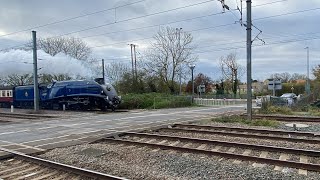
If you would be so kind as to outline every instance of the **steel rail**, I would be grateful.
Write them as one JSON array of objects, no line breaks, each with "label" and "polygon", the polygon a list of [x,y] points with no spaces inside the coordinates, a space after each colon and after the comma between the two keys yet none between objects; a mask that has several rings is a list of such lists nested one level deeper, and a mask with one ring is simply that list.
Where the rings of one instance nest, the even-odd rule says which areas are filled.
[{"label": "steel rail", "polygon": [[263,139],[278,140],[292,142],[306,143],[313,144],[320,144],[320,140],[314,139],[305,139],[288,137],[270,136],[264,135],[248,134],[229,132],[219,131],[201,130],[190,129],[178,128],[163,128],[159,130],[171,131],[175,131],[191,133],[198,133],[213,134],[229,136],[237,137],[254,138],[259,139]]},{"label": "steel rail", "polygon": [[257,133],[264,134],[269,134],[288,135],[304,136],[309,137],[315,137],[315,134],[311,132],[304,132],[292,131],[278,130],[260,129],[251,128],[235,127],[221,126],[203,125],[185,124],[176,124],[172,126],[174,127],[187,128],[203,129],[214,130],[226,130],[230,131],[247,132]]},{"label": "steel rail", "polygon": [[[307,117],[291,116],[282,116],[266,115],[253,115],[252,118],[255,119],[269,118],[272,119],[279,121],[292,122],[316,122],[320,123],[320,118],[316,117]],[[246,115],[239,115],[242,117],[246,117]]]},{"label": "steel rail", "polygon": [[5,117],[21,117],[26,119],[29,118],[53,118],[54,116],[47,115],[35,114],[26,114],[16,113],[12,113],[0,112],[0,116]]},{"label": "steel rail", "polygon": [[14,155],[14,156],[25,160],[31,162],[38,164],[40,164],[48,167],[48,166],[53,168],[69,172],[79,175],[87,177],[100,179],[107,180],[128,180],[125,178],[119,177],[91,170],[80,168],[73,166],[60,163],[48,160],[35,157],[21,153],[16,151],[10,150],[0,147],[0,151],[3,151]]},{"label": "steel rail", "polygon": [[307,170],[316,171],[320,171],[320,164],[315,164],[298,162],[281,160],[268,158],[264,158],[252,156],[237,154],[230,153],[226,152],[213,151],[198,149],[183,147],[173,146],[158,144],[142,142],[139,142],[127,140],[118,139],[104,138],[105,141],[107,141],[115,143],[121,143],[133,145],[138,145],[149,146],[162,149],[170,150],[174,150],[186,152],[190,152],[194,153],[211,155],[223,157],[227,158],[243,160],[247,161],[251,161],[270,164],[275,165],[294,168]]},{"label": "steel rail", "polygon": [[225,141],[214,140],[204,139],[192,138],[176,136],[160,135],[156,134],[142,133],[130,132],[126,132],[122,134],[121,135],[121,136],[125,136],[125,135],[142,137],[149,138],[156,138],[169,139],[174,141],[189,142],[194,142],[210,144],[214,144],[218,145],[236,147],[252,149],[260,150],[265,151],[280,152],[284,152],[292,154],[303,154],[309,156],[320,157],[320,151],[312,150],[299,149],[280,147],[273,146],[259,145],[255,145],[246,143],[242,143]]}]

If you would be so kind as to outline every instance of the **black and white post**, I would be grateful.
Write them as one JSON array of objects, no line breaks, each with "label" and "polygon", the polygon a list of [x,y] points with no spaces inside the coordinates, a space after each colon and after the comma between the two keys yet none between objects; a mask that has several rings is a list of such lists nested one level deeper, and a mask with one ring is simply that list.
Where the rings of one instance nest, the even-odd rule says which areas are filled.
[{"label": "black and white post", "polygon": [[246,0],[247,8],[247,29],[247,116],[248,120],[252,120],[252,80],[251,61],[251,44],[252,46],[251,33],[252,29],[251,28],[252,24],[251,17],[251,0]]},{"label": "black and white post", "polygon": [[104,59],[102,59],[102,72],[103,84],[105,84],[105,70]]},{"label": "black and white post", "polygon": [[36,35],[36,31],[32,31],[33,47],[33,68],[34,74],[33,72],[34,88],[34,111],[38,111],[39,109],[39,95],[38,82],[37,65],[37,48]]},{"label": "black and white post", "polygon": [[189,66],[191,70],[191,76],[192,90],[192,96],[191,94],[192,101],[193,103],[194,89],[194,80],[193,76],[195,65],[196,64],[189,64]]}]

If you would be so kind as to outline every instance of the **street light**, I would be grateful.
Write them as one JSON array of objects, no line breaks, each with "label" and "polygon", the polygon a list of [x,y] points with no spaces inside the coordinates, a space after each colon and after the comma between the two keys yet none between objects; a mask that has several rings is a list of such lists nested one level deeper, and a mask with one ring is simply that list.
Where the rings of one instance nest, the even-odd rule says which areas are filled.
[{"label": "street light", "polygon": [[307,49],[307,73],[306,88],[306,93],[309,94],[310,94],[310,89],[309,74],[309,47],[307,47],[303,49]]},{"label": "street light", "polygon": [[194,86],[193,73],[195,66],[195,64],[189,64],[189,68],[191,69],[192,75],[191,82],[192,80],[192,102],[193,100],[194,90]]}]

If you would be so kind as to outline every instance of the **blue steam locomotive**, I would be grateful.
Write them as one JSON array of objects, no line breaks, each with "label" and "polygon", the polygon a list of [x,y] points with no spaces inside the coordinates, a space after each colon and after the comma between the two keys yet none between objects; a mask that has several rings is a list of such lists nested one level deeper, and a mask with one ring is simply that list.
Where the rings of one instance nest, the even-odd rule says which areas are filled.
[{"label": "blue steam locomotive", "polygon": [[[82,80],[73,80],[71,81],[67,81],[53,82],[49,84],[43,85],[39,85],[39,104],[41,108],[46,109],[62,109],[64,106],[66,109],[83,110],[96,109],[98,108],[102,110],[110,109],[115,110],[121,102],[121,96],[118,96],[116,91],[112,85],[108,84],[100,84],[96,81]],[[14,107],[23,108],[32,108],[34,105],[34,88],[32,84],[27,86],[17,86],[12,89],[13,94],[12,98],[12,102]]]}]

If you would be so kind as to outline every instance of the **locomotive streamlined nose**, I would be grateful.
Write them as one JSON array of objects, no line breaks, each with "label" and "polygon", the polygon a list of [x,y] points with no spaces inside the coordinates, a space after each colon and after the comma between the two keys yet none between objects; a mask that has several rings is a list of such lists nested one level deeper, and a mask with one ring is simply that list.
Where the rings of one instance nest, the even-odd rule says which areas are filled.
[{"label": "locomotive streamlined nose", "polygon": [[104,92],[107,96],[107,100],[108,100],[110,105],[115,106],[115,107],[121,103],[121,96],[118,96],[116,91],[113,86],[109,84],[104,84],[106,85],[101,85],[102,88]]}]

